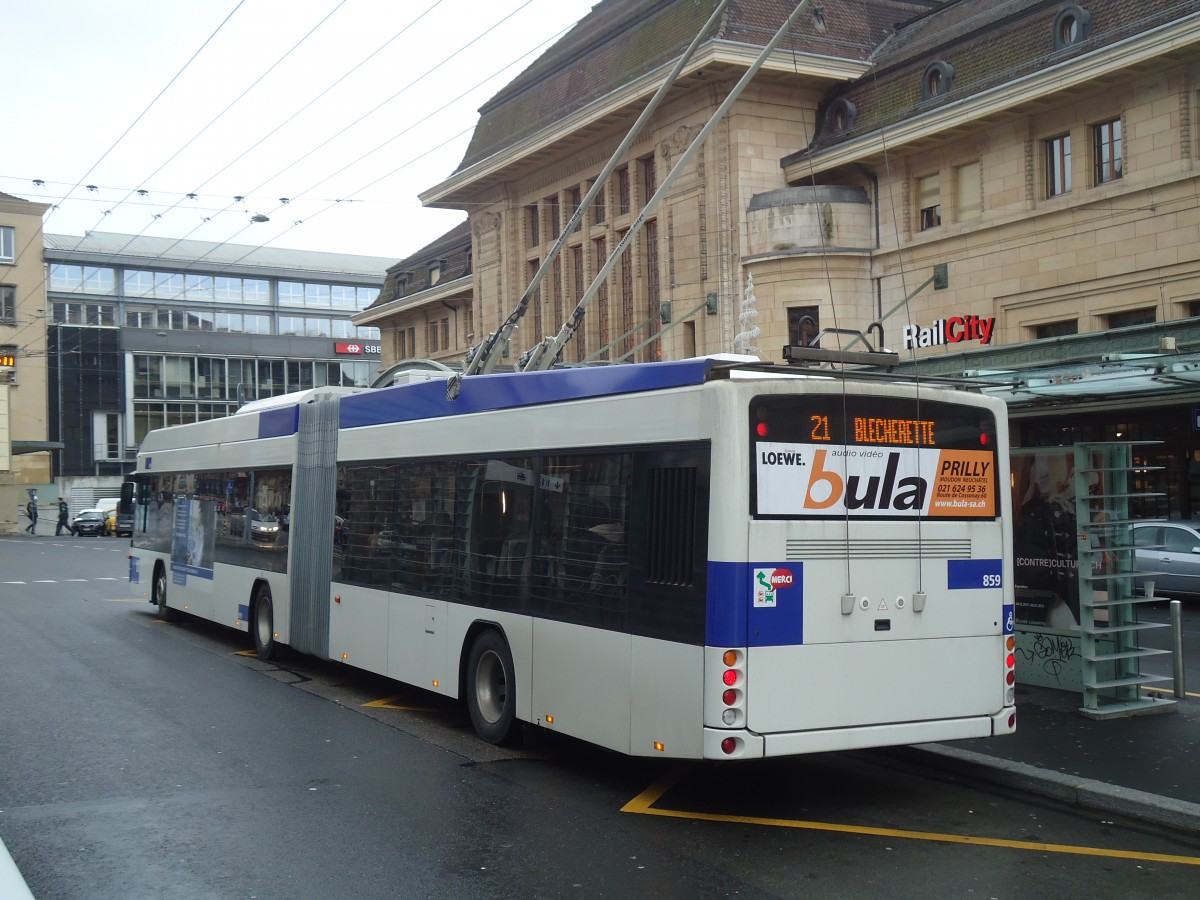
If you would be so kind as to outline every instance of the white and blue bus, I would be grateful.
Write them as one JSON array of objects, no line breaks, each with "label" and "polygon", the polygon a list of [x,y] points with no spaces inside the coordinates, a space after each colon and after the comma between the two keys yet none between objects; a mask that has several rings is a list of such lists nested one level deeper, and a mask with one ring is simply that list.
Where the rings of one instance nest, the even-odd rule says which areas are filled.
[{"label": "white and blue bus", "polygon": [[283,645],[465,701],[478,734],[490,742],[507,742],[525,722],[632,755],[735,759],[989,736],[1014,731],[1013,600],[1007,430],[1002,402],[963,388],[695,358],[686,361],[471,376],[451,401],[442,380],[360,392],[320,389],[249,406],[234,416],[151,431],[138,453],[138,492],[130,577],[167,618],[188,614],[248,632],[264,658]]}]

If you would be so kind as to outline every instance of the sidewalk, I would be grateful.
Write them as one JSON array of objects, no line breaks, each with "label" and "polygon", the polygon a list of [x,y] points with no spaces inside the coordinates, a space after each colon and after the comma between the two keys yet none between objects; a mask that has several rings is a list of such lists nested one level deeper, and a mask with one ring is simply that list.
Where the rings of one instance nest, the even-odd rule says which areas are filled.
[{"label": "sidewalk", "polygon": [[1077,693],[1019,685],[1017,693],[1017,730],[1015,735],[924,745],[905,751],[912,758],[935,756],[938,768],[1087,808],[1200,834],[1200,768],[1195,749],[1200,743],[1200,702],[1193,696],[1177,701],[1174,712],[1094,721],[1078,713],[1082,697]]}]

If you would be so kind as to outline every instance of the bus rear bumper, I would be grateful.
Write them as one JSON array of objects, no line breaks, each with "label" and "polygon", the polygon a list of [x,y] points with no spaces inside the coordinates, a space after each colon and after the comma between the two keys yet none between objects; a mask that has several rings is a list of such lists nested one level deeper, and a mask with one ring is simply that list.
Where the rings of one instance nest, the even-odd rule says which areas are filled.
[{"label": "bus rear bumper", "polygon": [[[996,714],[956,719],[780,733],[762,735],[747,731],[705,728],[704,737],[704,759],[727,760],[780,756],[968,739],[1011,733],[1016,728],[1010,724],[1016,709],[1009,707]],[[732,752],[726,752],[722,742],[733,737],[735,745]]]}]

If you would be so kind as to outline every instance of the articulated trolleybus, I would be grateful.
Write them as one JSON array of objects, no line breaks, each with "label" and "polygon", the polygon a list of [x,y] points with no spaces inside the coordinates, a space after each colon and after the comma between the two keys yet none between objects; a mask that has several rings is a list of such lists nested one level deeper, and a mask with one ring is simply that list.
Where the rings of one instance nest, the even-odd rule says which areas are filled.
[{"label": "articulated trolleybus", "polygon": [[284,645],[465,701],[477,734],[491,743],[510,740],[525,722],[629,754],[725,760],[986,736],[1015,730],[1011,552],[1004,523],[1010,512],[1006,419],[1002,403],[967,389],[695,358],[685,361],[472,376],[451,401],[441,380],[354,393],[324,388],[250,405],[234,416],[152,431],[138,452],[138,506],[130,575],[165,617],[195,616],[247,631],[264,658]]}]

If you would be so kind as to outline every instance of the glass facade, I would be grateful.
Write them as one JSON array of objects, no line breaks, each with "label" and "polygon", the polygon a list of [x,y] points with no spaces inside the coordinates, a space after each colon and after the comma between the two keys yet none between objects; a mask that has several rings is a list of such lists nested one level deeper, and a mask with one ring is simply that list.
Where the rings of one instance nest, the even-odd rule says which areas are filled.
[{"label": "glass facade", "polygon": [[369,387],[374,363],[363,361],[344,361],[298,360],[146,354],[132,354],[132,379],[134,414],[133,441],[139,445],[147,432],[164,425],[198,421],[233,414],[242,403],[291,392],[324,386]]},{"label": "glass facade", "polygon": [[[249,401],[322,386],[367,387],[375,374],[378,356],[349,360],[312,358],[326,354],[336,358],[334,340],[362,343],[380,340],[378,326],[356,326],[349,318],[378,298],[378,287],[320,281],[243,277],[225,273],[159,270],[139,267],[78,265],[48,261],[51,337],[50,382],[59,402],[52,404],[51,437],[72,448],[54,460],[59,475],[123,475],[130,471],[137,446],[151,429],[227,416]],[[273,358],[271,353],[290,353],[287,341],[265,341],[257,357],[222,354],[220,334],[325,338],[328,350],[316,349],[309,358]],[[171,352],[144,352],[145,337],[123,350],[122,329],[141,329],[161,335]],[[210,333],[188,352],[178,350],[180,338],[166,339],[173,332]],[[95,454],[97,422],[105,422],[104,453]],[[236,353],[247,353],[244,342],[238,342]]]}]

